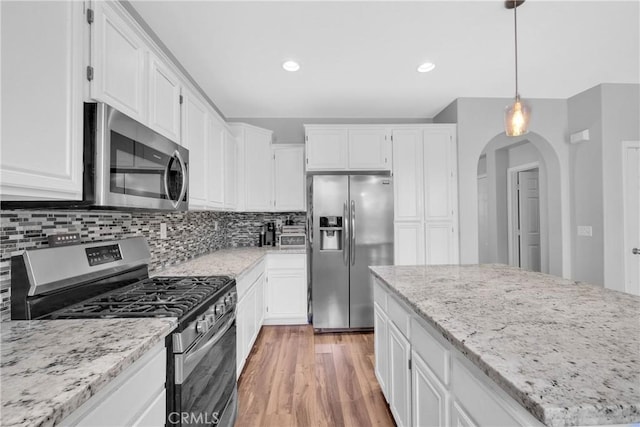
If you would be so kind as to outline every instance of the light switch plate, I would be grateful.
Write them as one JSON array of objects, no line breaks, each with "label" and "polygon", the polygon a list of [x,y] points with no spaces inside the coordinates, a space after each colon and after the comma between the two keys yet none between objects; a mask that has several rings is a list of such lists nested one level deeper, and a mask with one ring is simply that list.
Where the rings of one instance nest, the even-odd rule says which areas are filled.
[{"label": "light switch plate", "polygon": [[165,223],[161,223],[160,226],[160,239],[167,239],[167,224]]},{"label": "light switch plate", "polygon": [[592,227],[590,226],[578,226],[577,228],[577,232],[578,236],[591,237],[592,237]]}]

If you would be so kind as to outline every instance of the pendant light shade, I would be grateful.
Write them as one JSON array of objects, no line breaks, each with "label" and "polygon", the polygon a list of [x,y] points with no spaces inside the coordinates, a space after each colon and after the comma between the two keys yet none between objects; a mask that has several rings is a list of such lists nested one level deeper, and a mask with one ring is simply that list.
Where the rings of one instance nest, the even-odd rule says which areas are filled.
[{"label": "pendant light shade", "polygon": [[524,3],[524,0],[505,0],[505,8],[514,10],[514,24],[515,68],[515,101],[505,109],[505,133],[509,136],[518,136],[526,134],[528,130],[531,109],[525,102],[520,99],[518,88],[518,54],[517,31],[517,7]]},{"label": "pendant light shade", "polygon": [[516,95],[514,103],[506,107],[505,112],[505,131],[508,136],[519,136],[528,133],[528,128],[530,116],[530,107],[520,99],[519,95]]}]

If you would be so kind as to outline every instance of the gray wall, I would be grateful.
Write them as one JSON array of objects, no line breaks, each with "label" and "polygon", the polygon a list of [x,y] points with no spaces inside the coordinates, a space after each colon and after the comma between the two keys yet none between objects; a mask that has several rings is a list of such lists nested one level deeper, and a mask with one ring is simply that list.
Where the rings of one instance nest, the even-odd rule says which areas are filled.
[{"label": "gray wall", "polygon": [[[603,250],[603,200],[602,177],[602,153],[601,149],[602,133],[601,113],[602,107],[600,86],[596,86],[573,97],[568,100],[568,112],[569,134],[585,129],[589,129],[591,141],[570,145],[571,203],[571,240],[572,248],[571,255],[574,272],[573,279],[602,285],[604,281]],[[593,237],[577,236],[577,226],[592,226]]]},{"label": "gray wall", "polygon": [[274,131],[274,143],[304,143],[304,124],[398,124],[431,123],[433,119],[397,118],[313,118],[229,118],[228,121],[233,122],[241,122],[246,123]]},{"label": "gray wall", "polygon": [[[504,134],[503,125],[504,107],[513,101],[506,98],[459,98],[434,118],[435,123],[447,123],[457,118],[458,132],[458,165],[460,232],[460,263],[478,263],[477,167],[479,158],[488,142]],[[566,135],[567,100],[541,99],[529,100],[533,111],[530,126],[530,133],[521,139],[505,138],[510,143],[527,140],[534,144],[545,160],[548,179],[548,199],[547,210],[548,222],[549,273],[566,277],[571,277],[570,246],[562,243],[570,241],[569,228],[569,177],[568,166],[569,150],[565,141]],[[496,140],[496,148],[500,148],[500,142]]]}]

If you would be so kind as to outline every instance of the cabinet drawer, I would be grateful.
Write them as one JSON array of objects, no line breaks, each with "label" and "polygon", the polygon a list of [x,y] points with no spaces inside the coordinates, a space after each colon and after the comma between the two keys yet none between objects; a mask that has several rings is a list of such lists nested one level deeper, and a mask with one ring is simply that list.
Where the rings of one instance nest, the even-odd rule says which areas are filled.
[{"label": "cabinet drawer", "polygon": [[374,301],[378,304],[382,310],[387,311],[387,292],[384,288],[384,286],[378,279],[372,276]]},{"label": "cabinet drawer", "polygon": [[468,369],[459,357],[465,357],[460,355],[452,358],[451,383],[451,389],[457,400],[473,422],[479,426],[540,426],[543,425],[496,385],[491,379],[481,372],[471,372],[476,369]]},{"label": "cabinet drawer", "polygon": [[305,269],[306,265],[306,254],[268,254],[268,269]]},{"label": "cabinet drawer", "polygon": [[411,320],[410,312],[406,309],[404,305],[393,296],[389,296],[387,299],[388,308],[387,309],[389,319],[393,322],[398,329],[402,332],[405,337],[410,337],[410,318]]},{"label": "cabinet drawer", "polygon": [[411,342],[414,350],[424,361],[431,370],[443,384],[448,385],[450,380],[449,376],[450,368],[450,351],[436,339],[432,328],[423,324],[418,320],[414,318],[411,325]]}]

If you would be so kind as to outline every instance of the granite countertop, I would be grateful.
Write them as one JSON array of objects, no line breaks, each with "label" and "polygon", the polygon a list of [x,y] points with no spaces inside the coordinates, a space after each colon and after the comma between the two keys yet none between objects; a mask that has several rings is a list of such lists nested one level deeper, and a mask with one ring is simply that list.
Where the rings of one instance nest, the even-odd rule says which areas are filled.
[{"label": "granite countertop", "polygon": [[105,319],[10,321],[0,323],[1,351],[0,370],[2,414],[0,420],[1,426],[52,426],[60,422],[106,385],[171,332],[178,322],[173,318]]},{"label": "granite countertop", "polygon": [[172,266],[154,272],[152,276],[196,276],[225,275],[235,278],[254,265],[258,262],[267,254],[306,254],[306,249],[280,249],[277,247],[243,247],[218,250]]},{"label": "granite countertop", "polygon": [[584,425],[640,422],[640,297],[539,273],[528,272],[504,265],[465,265],[461,266],[403,266],[371,267],[371,271],[470,360],[539,420],[548,425]]}]

